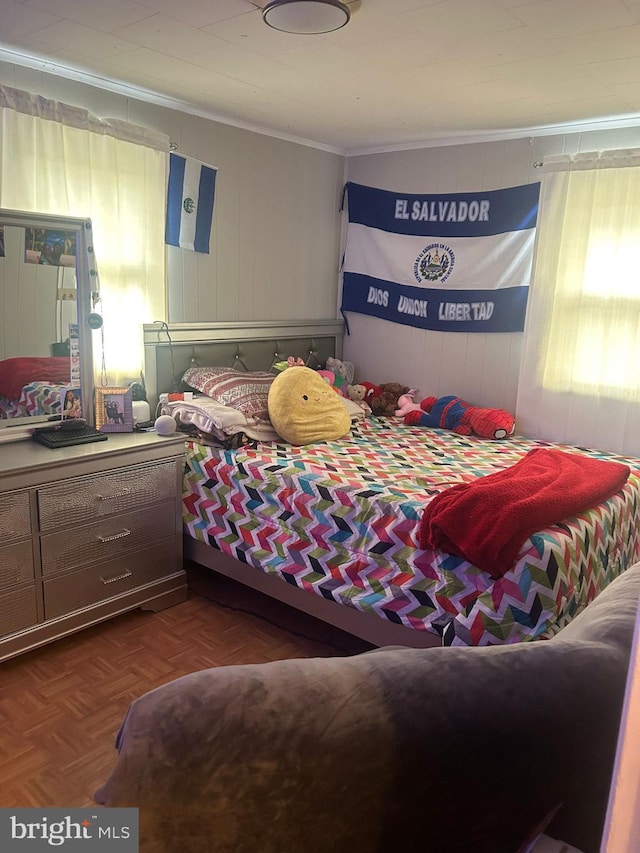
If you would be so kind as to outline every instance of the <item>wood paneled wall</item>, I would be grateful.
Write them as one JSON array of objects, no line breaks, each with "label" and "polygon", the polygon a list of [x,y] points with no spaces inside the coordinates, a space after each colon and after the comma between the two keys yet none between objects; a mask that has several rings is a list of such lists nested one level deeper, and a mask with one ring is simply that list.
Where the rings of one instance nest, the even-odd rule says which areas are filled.
[{"label": "wood paneled wall", "polygon": [[[515,409],[523,333],[466,334],[425,331],[362,315],[348,314],[350,333],[345,339],[344,358],[355,363],[358,378],[375,382],[398,381],[418,390],[418,397],[456,394],[478,405]],[[533,164],[553,154],[640,146],[640,127],[444,146],[348,157],[346,180],[393,191],[421,193],[448,193],[498,189],[530,183],[541,179]]]},{"label": "wood paneled wall", "polygon": [[[37,70],[0,62],[0,82],[84,107],[101,117],[118,117],[167,133],[178,146],[178,152],[217,167],[218,172],[211,254],[205,255],[167,247],[167,318],[173,322],[326,318],[335,316],[339,298],[339,271],[344,225],[339,209],[345,179],[396,191],[433,193],[462,192],[508,187],[539,180],[534,164],[548,154],[640,146],[640,127],[470,143],[346,157],[328,151],[279,139],[67,80]],[[456,393],[477,404],[515,409],[522,333],[492,335],[428,332],[352,313],[343,356],[356,364],[358,378],[379,382],[398,380],[417,389],[422,396]]]},{"label": "wood paneled wall", "polygon": [[204,134],[204,120],[196,120],[197,141],[181,141],[179,151],[195,150],[198,158],[218,167],[211,256],[168,247],[169,317],[172,322],[328,318],[336,315],[341,214],[339,210],[343,181],[344,159],[338,155],[210,122]]},{"label": "wood paneled wall", "polygon": [[51,355],[51,345],[68,337],[68,322],[76,322],[76,301],[57,302],[57,287],[74,287],[74,271],[70,268],[47,266],[25,262],[25,246],[24,229],[7,226],[4,230],[4,245],[5,255],[0,260],[0,359],[27,355],[43,357]]},{"label": "wood paneled wall", "polygon": [[341,217],[339,209],[344,178],[344,158],[337,153],[299,144],[106,91],[29,68],[0,62],[0,83],[86,108],[100,117],[117,117],[166,133],[178,146],[177,153],[202,161],[218,168],[211,251],[208,255],[167,247],[167,317],[169,322],[307,319],[318,319],[336,316]]}]

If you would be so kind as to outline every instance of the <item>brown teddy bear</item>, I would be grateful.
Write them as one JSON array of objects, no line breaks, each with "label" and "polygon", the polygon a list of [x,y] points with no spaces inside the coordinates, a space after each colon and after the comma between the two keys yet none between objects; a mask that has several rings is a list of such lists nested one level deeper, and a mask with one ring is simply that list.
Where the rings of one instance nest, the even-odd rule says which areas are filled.
[{"label": "brown teddy bear", "polygon": [[390,382],[377,385],[367,382],[362,382],[367,390],[365,400],[371,409],[373,415],[385,417],[389,417],[394,416],[397,406],[399,397],[407,393],[411,390],[408,386],[402,385],[396,382]]}]

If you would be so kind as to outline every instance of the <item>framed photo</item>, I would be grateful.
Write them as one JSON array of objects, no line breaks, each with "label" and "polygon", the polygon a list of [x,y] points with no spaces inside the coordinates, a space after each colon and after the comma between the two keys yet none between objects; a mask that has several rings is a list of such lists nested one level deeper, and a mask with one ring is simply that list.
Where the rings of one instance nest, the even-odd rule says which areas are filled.
[{"label": "framed photo", "polygon": [[76,244],[76,233],[72,231],[62,231],[40,228],[26,227],[25,232],[25,262],[43,265],[62,266],[75,266]]},{"label": "framed photo", "polygon": [[96,389],[96,407],[95,412],[96,428],[103,432],[133,432],[132,394],[130,388],[118,387],[101,387]]},{"label": "framed photo", "polygon": [[63,418],[69,418],[82,417],[81,390],[79,387],[71,386],[61,388],[60,410]]}]

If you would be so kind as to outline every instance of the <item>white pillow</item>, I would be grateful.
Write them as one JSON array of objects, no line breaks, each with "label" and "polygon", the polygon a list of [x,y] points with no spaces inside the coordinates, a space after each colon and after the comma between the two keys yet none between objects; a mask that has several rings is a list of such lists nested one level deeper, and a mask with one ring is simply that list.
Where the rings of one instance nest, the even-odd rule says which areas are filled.
[{"label": "white pillow", "polygon": [[184,424],[192,425],[201,431],[222,439],[239,432],[244,432],[249,438],[265,441],[278,441],[279,437],[268,420],[246,415],[237,409],[226,406],[207,396],[196,396],[190,401],[177,401],[165,403],[162,408],[163,413],[172,415],[177,420]]}]

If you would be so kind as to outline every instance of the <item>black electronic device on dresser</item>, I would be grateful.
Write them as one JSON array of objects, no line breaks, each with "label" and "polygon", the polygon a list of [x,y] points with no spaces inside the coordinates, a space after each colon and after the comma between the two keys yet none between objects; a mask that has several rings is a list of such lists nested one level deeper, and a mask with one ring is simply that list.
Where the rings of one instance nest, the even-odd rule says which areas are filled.
[{"label": "black electronic device on dresser", "polygon": [[86,423],[84,418],[67,418],[65,419],[56,419],[55,423],[49,426],[35,430],[32,435],[33,440],[47,447],[56,448],[106,440],[108,436]]}]

